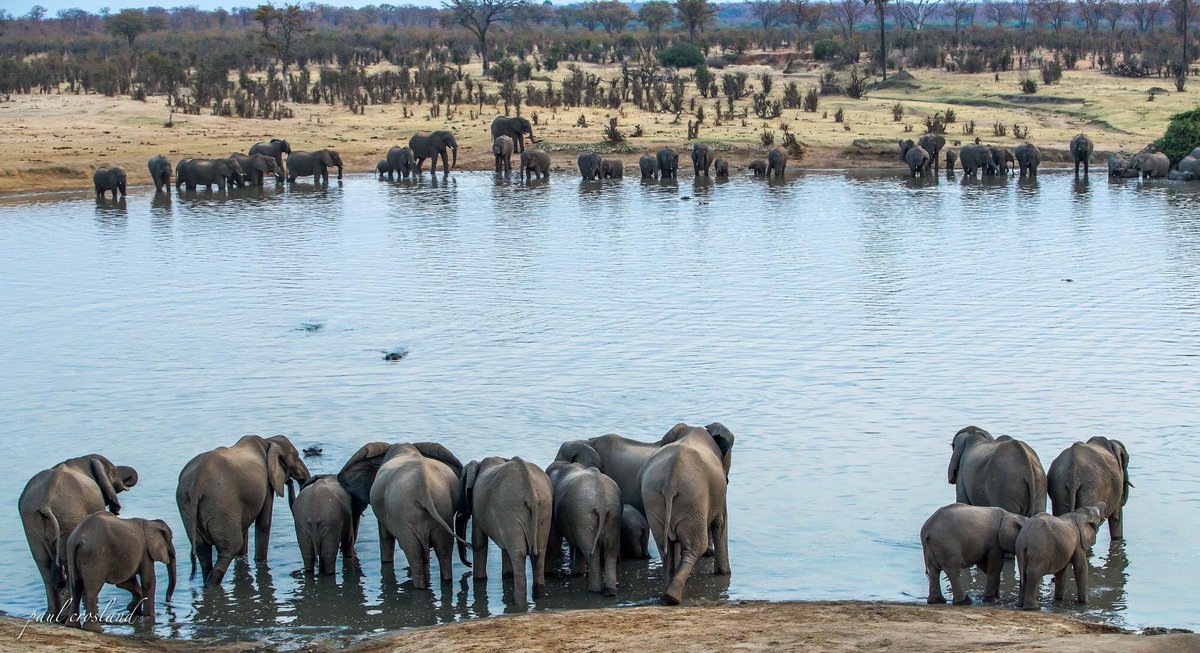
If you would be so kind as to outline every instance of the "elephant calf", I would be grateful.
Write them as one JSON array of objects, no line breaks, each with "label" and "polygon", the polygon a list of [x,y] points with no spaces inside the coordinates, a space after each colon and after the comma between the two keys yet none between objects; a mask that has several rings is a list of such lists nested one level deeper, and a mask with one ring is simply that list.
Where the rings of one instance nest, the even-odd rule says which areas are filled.
[{"label": "elephant calf", "polygon": [[353,559],[357,530],[357,520],[353,514],[350,494],[339,484],[336,475],[323,474],[314,476],[304,483],[291,506],[297,539],[306,573],[312,573],[319,567],[320,574],[331,575],[336,572],[337,555],[340,549],[345,562]]},{"label": "elephant calf", "polygon": [[1128,478],[1129,456],[1123,443],[1117,440],[1097,436],[1089,439],[1087,443],[1077,442],[1062,452],[1051,464],[1047,477],[1049,494],[1054,515],[1067,514],[1084,505],[1102,504],[1107,506],[1104,517],[1108,519],[1111,540],[1123,539],[1123,507],[1127,502],[1129,489],[1132,485]]},{"label": "elephant calf", "polygon": [[169,160],[164,155],[158,155],[148,160],[148,170],[153,181],[154,181],[156,193],[162,192],[165,190],[169,191],[172,173],[172,168]]},{"label": "elephant calf", "polygon": [[620,558],[625,559],[650,559],[648,546],[649,532],[649,525],[644,515],[634,507],[624,503],[622,511],[621,524],[621,551]]},{"label": "elephant calf", "polygon": [[911,140],[907,140],[899,141],[900,157],[908,166],[910,170],[910,176],[915,178],[919,175],[923,177],[927,176],[930,170],[931,160],[930,154],[922,147],[916,144]]},{"label": "elephant calf", "polygon": [[554,547],[564,537],[572,550],[573,572],[581,568],[586,559],[588,591],[615,597],[617,582],[617,562],[621,546],[622,524],[622,507],[620,490],[615,482],[596,468],[560,461],[551,464],[546,471],[553,485],[553,524],[550,553],[555,554],[560,551]]},{"label": "elephant calf", "polygon": [[658,160],[654,155],[647,154],[639,158],[639,165],[641,176],[644,179],[657,177],[659,171]]},{"label": "elephant calf", "polygon": [[495,160],[495,172],[511,173],[511,159],[515,149],[515,145],[513,139],[507,135],[500,135],[495,138],[492,146],[492,150]]},{"label": "elephant calf", "polygon": [[602,177],[606,179],[618,179],[623,177],[623,162],[617,159],[605,159],[601,161],[601,169]]},{"label": "elephant calf", "polygon": [[1067,565],[1072,566],[1076,580],[1077,593],[1076,602],[1082,604],[1087,602],[1088,562],[1089,551],[1095,542],[1098,529],[1108,509],[1102,502],[1093,506],[1081,507],[1066,515],[1054,516],[1044,513],[1028,519],[1017,537],[1014,550],[1020,578],[1020,596],[1017,606],[1029,610],[1038,610],[1040,580],[1046,575],[1054,575],[1054,600],[1064,599]]},{"label": "elephant calf", "polygon": [[762,176],[766,174],[767,170],[767,162],[762,159],[756,159],[749,162],[748,169],[751,170],[754,176]]},{"label": "elephant calf", "polygon": [[[153,621],[156,580],[154,565],[156,561],[166,564],[168,573],[167,602],[171,600],[176,584],[176,553],[171,529],[163,520],[123,519],[105,512],[96,512],[85,517],[67,540],[67,566],[72,600],[71,605],[72,620],[87,630],[101,632],[98,595],[106,582],[131,592],[132,599],[127,608],[131,613],[144,616]],[[80,607],[86,604],[87,618],[80,622]]]},{"label": "elephant calf", "polygon": [[1143,152],[1136,155],[1133,159],[1132,164],[1134,169],[1141,175],[1143,179],[1167,177],[1170,167],[1170,160],[1164,153],[1158,152],[1151,153],[1147,152]]},{"label": "elephant calf", "polygon": [[551,162],[549,154],[541,150],[525,149],[520,155],[520,160],[523,176],[527,181],[531,179],[536,175],[539,178],[543,178],[548,179]]},{"label": "elephant calf", "polygon": [[127,174],[123,168],[115,166],[105,166],[96,170],[93,175],[93,180],[95,193],[98,198],[104,198],[106,193],[111,192],[113,200],[117,199],[118,191],[122,197],[127,195]]},{"label": "elephant calf", "polygon": [[940,577],[943,570],[949,579],[955,605],[971,604],[961,577],[961,571],[977,565],[987,576],[983,600],[990,603],[998,598],[1000,580],[1005,554],[1014,552],[1016,539],[1027,518],[996,507],[980,507],[954,503],[938,509],[922,526],[920,535],[929,587],[927,602],[931,604],[945,603]]},{"label": "elephant calf", "polygon": [[954,148],[946,148],[944,157],[945,159],[946,170],[949,174],[954,172],[955,165],[958,159],[958,151]]},{"label": "elephant calf", "polygon": [[391,175],[392,173],[389,165],[386,160],[381,160],[377,162],[376,168],[377,174],[378,179],[382,180],[385,175]]},{"label": "elephant calf", "polygon": [[714,169],[715,175],[719,178],[727,178],[729,175],[729,164],[727,160],[723,158],[717,158],[714,163]]},{"label": "elephant calf", "polygon": [[1081,164],[1084,171],[1084,177],[1088,176],[1090,159],[1093,151],[1093,143],[1087,136],[1081,133],[1072,138],[1069,148],[1072,159],[1074,163],[1074,173],[1078,177]]}]

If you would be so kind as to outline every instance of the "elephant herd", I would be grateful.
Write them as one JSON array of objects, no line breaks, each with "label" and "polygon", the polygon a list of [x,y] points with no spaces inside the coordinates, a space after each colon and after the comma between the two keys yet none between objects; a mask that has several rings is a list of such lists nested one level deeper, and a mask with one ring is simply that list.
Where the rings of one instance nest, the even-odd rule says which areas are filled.
[{"label": "elephant herd", "polygon": [[[677,178],[679,169],[679,151],[672,147],[665,147],[652,154],[647,154],[640,157],[638,164],[642,179],[666,179]],[[602,159],[595,152],[585,151],[578,156],[577,163],[581,177],[585,180],[609,179],[623,177],[624,164],[618,159]],[[690,152],[695,176],[709,176],[710,167],[717,178],[729,178],[729,160],[714,156],[714,151],[706,144],[694,143]],[[747,168],[756,176],[783,177],[788,158],[788,152],[780,146],[768,152],[766,160],[756,159],[748,163]]]},{"label": "elephant herd", "polygon": [[[486,583],[489,540],[501,549],[503,578],[513,580],[513,604],[527,605],[526,560],[531,565],[534,599],[544,595],[546,569],[556,564],[567,543],[573,576],[586,573],[588,590],[610,596],[617,592],[616,567],[619,558],[647,558],[647,539],[652,535],[667,573],[662,602],[678,605],[694,565],[711,550],[716,574],[729,574],[726,492],[734,435],[718,422],[702,428],[680,423],[655,442],[642,442],[611,434],[563,443],[546,470],[520,458],[488,457],[465,464],[438,443],[368,443],[357,450],[337,473],[312,475],[295,446],[284,436],[245,436],[231,446],[200,453],[187,463],[177,479],[176,502],[190,550],[192,576],[199,565],[205,589],[219,586],[234,558],[249,555],[250,529],[254,531],[254,561],[267,559],[275,497],[287,496],[306,573],[334,574],[338,558],[353,560],[362,515],[369,505],[378,523],[381,564],[393,565],[397,545],[407,560],[409,577],[415,589],[430,589],[431,550],[438,563],[440,583],[452,582],[454,546],[476,583]],[[172,530],[165,521],[120,517],[119,494],[137,485],[138,472],[95,453],[65,461],[32,477],[19,498],[19,510],[27,541],[44,583],[50,618],[99,631],[98,593],[106,583],[131,592],[130,613],[154,618],[155,562],[167,564],[169,601],[176,585],[176,558]]]},{"label": "elephant herd", "polygon": [[[1042,577],[1053,575],[1055,601],[1064,599],[1067,566],[1071,566],[1076,580],[1076,602],[1087,603],[1088,557],[1101,524],[1107,519],[1111,540],[1123,539],[1123,510],[1131,485],[1128,475],[1129,454],[1122,442],[1102,436],[1075,443],[1060,453],[1045,473],[1037,455],[1027,444],[1004,435],[997,438],[982,429],[969,425],[953,437],[948,481],[956,487],[957,502],[938,509],[922,526],[920,535],[929,587],[928,603],[945,603],[940,577],[944,571],[949,580],[955,605],[971,603],[959,573],[975,565],[987,574],[983,598],[987,603],[998,599],[1001,572],[1006,555],[1014,555],[1019,576],[1018,607],[1037,610]],[[1045,512],[1048,496],[1053,514]]]}]

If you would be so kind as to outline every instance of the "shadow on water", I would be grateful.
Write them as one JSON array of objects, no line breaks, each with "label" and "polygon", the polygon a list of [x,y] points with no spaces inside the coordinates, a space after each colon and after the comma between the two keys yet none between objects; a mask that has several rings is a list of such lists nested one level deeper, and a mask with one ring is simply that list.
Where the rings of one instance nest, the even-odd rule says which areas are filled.
[{"label": "shadow on water", "polygon": [[121,196],[117,199],[106,199],[97,197],[95,201],[95,215],[97,224],[103,229],[107,230],[120,229],[126,228],[128,207],[126,196]]}]

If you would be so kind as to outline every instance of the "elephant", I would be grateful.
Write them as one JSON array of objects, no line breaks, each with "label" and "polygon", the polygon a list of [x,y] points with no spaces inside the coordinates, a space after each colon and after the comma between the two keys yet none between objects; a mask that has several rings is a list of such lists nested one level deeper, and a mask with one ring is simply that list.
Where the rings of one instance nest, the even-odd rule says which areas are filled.
[{"label": "elephant", "polygon": [[[71,619],[87,631],[102,632],[98,596],[106,582],[130,592],[132,599],[127,608],[130,613],[144,616],[153,621],[155,616],[156,562],[165,563],[169,579],[165,598],[169,603],[176,586],[176,553],[171,529],[163,520],[125,519],[103,511],[93,513],[83,518],[67,540],[67,566],[71,596]],[[85,620],[80,620],[80,609],[86,605],[87,615]]]},{"label": "elephant", "polygon": [[461,480],[463,465],[452,453],[440,444],[427,442],[394,444],[373,441],[359,449],[338,473],[339,482],[360,505],[369,503],[378,521],[382,565],[393,565],[396,544],[405,555],[414,589],[430,589],[430,549],[437,555],[442,585],[452,582],[452,560],[454,552],[455,532],[451,524],[463,510]]},{"label": "elephant", "polygon": [[238,154],[233,154],[229,157],[236,161],[242,172],[242,184],[252,184],[260,187],[265,185],[265,179],[268,174],[273,175],[278,183],[283,181],[283,171],[276,162],[274,158],[260,154],[246,156]]},{"label": "elephant", "polygon": [[267,143],[258,143],[251,147],[247,154],[251,156],[258,154],[264,155],[274,159],[278,167],[281,171],[281,177],[285,169],[284,154],[291,154],[292,150],[288,141],[280,139],[272,139]]},{"label": "elephant", "polygon": [[[443,166],[443,174],[447,176],[452,168],[456,167],[458,145],[453,133],[449,131],[442,130],[431,132],[417,132],[410,138],[409,147],[416,160],[414,171],[417,175],[421,174],[421,167],[425,159],[431,158],[431,174],[436,174],[438,160],[440,156]],[[446,149],[453,151],[453,161],[448,160]]]},{"label": "elephant", "polygon": [[549,155],[546,151],[528,149],[520,153],[520,159],[523,176],[528,180],[533,178],[535,175],[540,178],[548,179],[551,162]]},{"label": "elephant", "polygon": [[767,154],[768,167],[767,172],[778,178],[783,178],[789,155],[782,147],[775,147]]},{"label": "elephant", "polygon": [[164,155],[159,155],[152,158],[148,161],[148,167],[149,173],[155,185],[156,193],[160,193],[169,189],[172,175],[172,168],[169,160]]},{"label": "elephant", "polygon": [[1183,171],[1176,169],[1168,172],[1167,179],[1174,181],[1193,181],[1199,178],[1194,173],[1187,171]]},{"label": "elephant", "polygon": [[[310,478],[310,473],[292,443],[283,434],[267,438],[248,434],[231,447],[221,447],[195,456],[180,473],[176,494],[177,503],[190,545],[193,577],[199,559],[205,589],[219,586],[233,558],[248,553],[250,524],[255,526],[255,562],[265,562],[268,550],[274,496],[282,497],[286,485],[290,500],[294,497],[293,480],[302,484]],[[213,548],[217,551],[214,565]]]},{"label": "elephant", "polygon": [[210,189],[215,184],[219,190],[225,191],[226,187],[236,185],[241,186],[242,171],[238,162],[230,158],[220,159],[187,159],[177,164],[176,187],[186,185],[187,190],[194,191],[198,185],[203,185]]},{"label": "elephant", "polygon": [[639,474],[641,490],[647,520],[668,577],[662,599],[665,604],[677,605],[683,601],[686,582],[695,564],[705,552],[711,540],[714,550],[714,572],[719,575],[730,575],[728,548],[726,492],[728,481],[723,459],[724,453],[707,429],[679,424],[676,439],[653,452]]},{"label": "elephant", "polygon": [[1019,176],[1023,177],[1027,175],[1031,177],[1036,176],[1040,162],[1040,149],[1035,145],[1031,143],[1022,143],[1013,150],[1013,155],[1019,168]]},{"label": "elephant", "polygon": [[402,178],[408,178],[410,174],[415,174],[416,170],[416,162],[411,148],[405,147],[393,146],[388,151],[386,155],[386,161],[388,165],[388,178],[392,179],[394,173],[399,173]]},{"label": "elephant", "polygon": [[[462,509],[456,518],[455,528],[460,558],[465,565],[472,567],[474,582],[487,582],[488,538],[494,541],[501,550],[503,558],[503,576],[513,575],[513,603],[519,607],[527,606],[526,556],[530,559],[533,577],[532,598],[537,599],[545,594],[545,572],[547,549],[553,514],[553,488],[549,477],[538,466],[518,458],[487,457],[481,461],[471,461],[463,470],[461,487]],[[467,561],[464,540],[468,519],[472,526],[471,542],[472,562]]]},{"label": "elephant", "polygon": [[1107,161],[1108,175],[1112,178],[1122,179],[1129,178],[1137,178],[1138,172],[1133,168],[1131,158],[1120,154],[1112,154]]},{"label": "elephant", "polygon": [[766,175],[767,169],[767,162],[763,159],[755,159],[750,161],[747,167],[751,170],[754,176],[762,176]]},{"label": "elephant", "polygon": [[1039,459],[1034,451],[1026,444],[1007,436],[996,438],[981,428],[969,425],[958,432],[952,440],[953,451],[948,470],[948,483],[956,485],[957,502],[978,506],[994,506],[1029,517],[1045,511],[1047,495],[1047,479]]},{"label": "elephant", "polygon": [[1071,565],[1076,579],[1076,603],[1087,604],[1088,561],[1089,551],[1095,542],[1098,529],[1108,509],[1103,503],[1078,508],[1064,515],[1058,516],[1043,513],[1028,519],[1016,539],[1014,552],[1019,573],[1019,599],[1016,606],[1028,610],[1038,610],[1041,579],[1046,575],[1054,575],[1054,599],[1060,601],[1065,597],[1066,566]]},{"label": "elephant", "polygon": [[511,173],[511,160],[514,149],[514,144],[513,139],[506,135],[502,135],[495,138],[491,149],[495,159],[495,172]]},{"label": "elephant", "polygon": [[716,177],[720,178],[729,176],[729,165],[727,160],[723,158],[716,158],[714,164],[714,170]]},{"label": "elephant", "polygon": [[385,175],[391,175],[391,169],[386,159],[384,159],[377,162],[376,168],[377,174],[378,179],[382,180]]},{"label": "elephant", "polygon": [[1001,573],[1006,555],[1014,552],[1016,539],[1027,518],[996,507],[984,507],[955,503],[941,507],[928,518],[921,528],[920,535],[929,587],[927,602],[931,604],[945,604],[940,577],[943,570],[950,582],[954,604],[963,605],[972,603],[962,582],[961,571],[977,565],[987,576],[983,600],[991,603],[998,599]]},{"label": "elephant", "polygon": [[652,179],[657,177],[659,171],[658,158],[653,155],[647,154],[640,157],[639,164],[642,179]]},{"label": "elephant", "polygon": [[[579,463],[596,467],[616,482],[621,491],[622,503],[628,505],[645,515],[639,476],[643,467],[653,453],[662,447],[675,441],[691,428],[687,424],[680,423],[675,425],[657,442],[644,442],[633,440],[614,434],[609,434],[589,439],[564,442],[558,450],[555,460]],[[731,466],[734,436],[724,425],[714,422],[705,428],[721,453],[722,464],[726,477]]]},{"label": "elephant", "polygon": [[946,169],[949,174],[954,172],[955,165],[958,159],[958,150],[954,148],[947,148],[944,155],[945,159]]},{"label": "elephant", "polygon": [[659,171],[661,178],[676,178],[678,169],[678,153],[674,148],[666,147],[659,150],[656,155]]},{"label": "elephant", "polygon": [[1089,161],[1093,151],[1093,143],[1087,136],[1081,133],[1072,138],[1069,148],[1072,159],[1074,163],[1074,172],[1078,177],[1080,165],[1082,164],[1085,178],[1089,173]]},{"label": "elephant", "polygon": [[600,164],[602,177],[608,179],[618,179],[623,177],[623,162],[618,159],[603,159]]},{"label": "elephant", "polygon": [[943,136],[935,134],[925,134],[919,138],[917,144],[929,154],[932,166],[935,170],[939,169],[939,156],[944,147],[946,142]]},{"label": "elephant", "polygon": [[1200,179],[1200,148],[1196,148],[1192,153],[1181,159],[1177,166],[1177,170],[1172,172],[1178,173],[1176,176],[1182,180],[1193,180]]},{"label": "elephant", "polygon": [[291,506],[298,545],[300,549],[305,573],[312,573],[317,570],[324,575],[333,575],[336,571],[339,549],[345,562],[354,559],[354,548],[357,537],[358,520],[352,511],[350,494],[339,483],[336,475],[323,474],[312,476],[302,485]]},{"label": "elephant", "polygon": [[532,132],[532,127],[529,120],[520,116],[513,117],[503,116],[497,116],[491,124],[491,136],[495,139],[506,135],[515,143],[515,152],[520,153],[525,152],[524,135],[528,134],[531,143],[538,143]]},{"label": "elephant", "polygon": [[585,151],[578,156],[577,162],[581,176],[584,180],[596,180],[601,178],[601,160],[598,154],[590,151]]},{"label": "elephant", "polygon": [[923,177],[928,176],[931,164],[930,159],[930,154],[922,147],[916,144],[911,140],[904,140],[898,142],[901,155],[901,160],[907,164],[910,170],[910,176],[914,178],[919,175]]},{"label": "elephant", "polygon": [[553,522],[549,553],[555,556],[561,549],[560,538],[565,538],[571,548],[573,559],[573,569],[580,569],[586,559],[588,591],[615,597],[617,585],[617,563],[621,548],[622,522],[622,506],[620,490],[613,480],[594,467],[586,467],[580,464],[557,461],[548,466],[546,472],[551,481],[553,489]]},{"label": "elephant", "polygon": [[308,176],[313,176],[315,183],[327,184],[329,179],[329,167],[336,167],[338,171],[337,180],[343,179],[343,162],[338,153],[331,149],[324,149],[313,152],[297,151],[290,153],[287,159],[287,175],[289,183],[294,183],[297,177]]},{"label": "elephant", "polygon": [[20,495],[18,507],[27,541],[46,590],[48,615],[60,615],[64,604],[62,592],[66,587],[67,539],[84,517],[107,508],[114,514],[119,514],[121,507],[117,494],[136,486],[139,474],[132,467],[115,465],[98,453],[66,460],[33,476]]},{"label": "elephant", "polygon": [[711,164],[712,152],[707,144],[697,143],[693,145],[691,152],[691,157],[693,164],[695,176],[699,176],[702,171],[705,176],[709,176],[709,168]]},{"label": "elephant", "polygon": [[116,166],[104,166],[97,169],[93,175],[94,190],[97,198],[103,198],[107,192],[111,191],[113,200],[117,199],[118,190],[121,196],[127,195],[127,174],[123,168]]},{"label": "elephant", "polygon": [[992,146],[988,148],[996,168],[996,174],[1007,177],[1010,171],[1015,165],[1015,159],[1013,153],[1006,148]]},{"label": "elephant", "polygon": [[649,525],[642,513],[632,506],[624,504],[622,508],[621,527],[621,549],[620,558],[625,559],[649,559],[648,543],[649,533]]},{"label": "elephant", "polygon": [[1085,443],[1076,442],[1061,453],[1051,464],[1047,475],[1048,491],[1054,515],[1065,515],[1084,505],[1104,504],[1108,508],[1103,515],[1109,522],[1110,540],[1123,540],[1123,508],[1128,499],[1129,488],[1133,487],[1128,478],[1129,455],[1124,444],[1117,440],[1096,435]]},{"label": "elephant", "polygon": [[984,174],[991,175],[998,173],[998,169],[988,149],[979,145],[968,145],[961,148],[959,152],[958,159],[965,176],[977,178],[977,171],[983,170]]},{"label": "elephant", "polygon": [[1132,168],[1141,175],[1143,179],[1166,177],[1170,168],[1170,161],[1166,154],[1159,152],[1150,153],[1148,152],[1143,152],[1134,156],[1132,160]]}]

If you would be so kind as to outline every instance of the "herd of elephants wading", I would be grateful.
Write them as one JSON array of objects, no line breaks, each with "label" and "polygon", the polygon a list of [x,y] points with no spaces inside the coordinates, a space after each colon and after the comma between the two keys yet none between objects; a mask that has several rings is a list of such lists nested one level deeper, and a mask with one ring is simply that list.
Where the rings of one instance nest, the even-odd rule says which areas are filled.
[{"label": "herd of elephants wading", "polygon": [[[248,185],[262,186],[268,174],[280,182],[294,182],[299,177],[312,177],[315,183],[328,184],[330,168],[337,168],[337,179],[343,179],[344,163],[336,150],[293,151],[287,140],[275,139],[253,145],[246,155],[236,153],[217,159],[183,158],[173,168],[167,156],[159,155],[148,160],[148,172],[157,192],[168,191],[173,179],[177,189],[195,190],[200,186],[221,190]],[[948,146],[943,136],[928,133],[915,142],[910,139],[898,141],[900,158],[909,168],[910,176],[927,178],[944,165],[949,176],[959,167],[967,179],[983,176],[1036,176],[1042,156],[1038,146],[1026,142],[1011,149],[974,143],[959,147]],[[425,159],[430,159],[430,172],[435,175],[440,158],[444,176],[457,166],[458,144],[452,131],[439,131],[414,133],[406,147],[393,146],[376,165],[378,178],[420,176]],[[548,179],[552,163],[548,151],[525,147],[525,137],[536,144],[531,122],[523,117],[498,116],[491,124],[495,172],[512,173],[512,157],[516,153],[523,180]],[[1109,177],[1167,178],[1180,181],[1200,180],[1200,146],[1172,169],[1166,154],[1145,152],[1127,158],[1116,154],[1108,159]],[[638,167],[642,179],[672,179],[678,176],[680,153],[672,146],[639,158]],[[603,159],[593,151],[584,151],[577,158],[578,171],[584,180],[617,179],[624,177],[624,163],[618,159]],[[694,174],[728,178],[732,165],[707,144],[694,143],[690,151]],[[127,172],[119,166],[101,166],[92,174],[96,197],[127,195]],[[783,178],[789,158],[788,150],[776,146],[763,157],[747,161],[746,168],[755,177]],[[1079,133],[1068,144],[1076,175],[1088,175],[1094,147],[1088,136]]]}]

